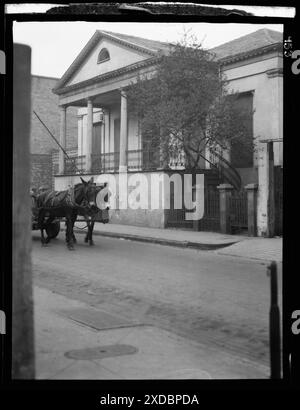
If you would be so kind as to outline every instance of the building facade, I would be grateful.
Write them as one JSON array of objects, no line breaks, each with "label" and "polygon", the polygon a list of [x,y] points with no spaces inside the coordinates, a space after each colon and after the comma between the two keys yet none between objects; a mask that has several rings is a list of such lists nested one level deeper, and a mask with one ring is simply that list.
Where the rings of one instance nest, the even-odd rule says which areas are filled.
[{"label": "building facade", "polygon": [[[78,150],[74,157],[76,167],[65,158],[63,152],[59,151],[58,172],[55,178],[55,189],[64,189],[69,185],[77,182],[82,172],[95,178],[103,174],[113,174],[118,182],[124,172],[142,171],[149,184],[157,176],[161,177],[164,167],[160,162],[158,154],[145,149],[137,119],[128,113],[126,88],[136,81],[137,75],[146,75],[149,79],[154,74],[161,55],[169,52],[170,44],[109,32],[97,31],[56,85],[53,91],[59,97],[60,123],[60,142],[64,148],[70,144],[68,133],[68,114],[74,107],[78,109],[77,145]],[[227,157],[238,171],[243,185],[258,183],[257,221],[259,235],[265,235],[268,223],[268,169],[267,165],[269,141],[273,141],[274,164],[282,167],[282,122],[283,118],[282,33],[264,29],[212,49],[228,82],[229,89],[239,95],[241,105],[247,106],[253,113],[251,124],[254,146],[253,155],[247,163],[238,163],[238,156],[229,151]],[[159,209],[121,209],[118,184],[116,188],[116,209],[111,212],[111,220],[114,222],[159,227],[167,226],[168,213],[164,208],[164,202],[169,194],[161,178],[161,203]],[[176,158],[170,160],[169,169],[184,169],[184,159]],[[203,167],[209,173],[212,164],[204,160]],[[207,159],[211,155],[207,152]]]}]

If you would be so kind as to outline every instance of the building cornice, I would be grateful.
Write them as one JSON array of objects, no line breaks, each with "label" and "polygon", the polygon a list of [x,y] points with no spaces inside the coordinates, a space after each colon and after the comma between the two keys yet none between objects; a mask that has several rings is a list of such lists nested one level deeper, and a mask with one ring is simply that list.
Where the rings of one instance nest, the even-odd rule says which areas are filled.
[{"label": "building cornice", "polygon": [[102,82],[103,81],[112,78],[117,77],[124,74],[147,66],[154,65],[158,63],[162,57],[161,56],[155,57],[144,60],[115,70],[111,71],[107,73],[96,76],[84,81],[79,82],[65,87],[51,89],[54,93],[59,95],[82,88],[89,85]]},{"label": "building cornice", "polygon": [[267,73],[268,78],[281,77],[283,77],[283,68],[273,68],[275,69],[268,70]]},{"label": "building cornice", "polygon": [[252,57],[258,56],[273,51],[282,51],[282,43],[277,43],[262,47],[252,50],[245,52],[240,53],[235,55],[223,58],[216,60],[221,64],[219,65],[224,66],[232,63],[251,58]]},{"label": "building cornice", "polygon": [[127,40],[125,40],[118,38],[118,37],[111,34],[104,32],[100,31],[97,33],[101,33],[101,37],[105,37],[114,41],[115,42],[127,47],[127,48],[131,48],[137,51],[139,51],[154,56],[158,54],[158,51],[156,51],[145,46],[145,47],[135,44]]}]

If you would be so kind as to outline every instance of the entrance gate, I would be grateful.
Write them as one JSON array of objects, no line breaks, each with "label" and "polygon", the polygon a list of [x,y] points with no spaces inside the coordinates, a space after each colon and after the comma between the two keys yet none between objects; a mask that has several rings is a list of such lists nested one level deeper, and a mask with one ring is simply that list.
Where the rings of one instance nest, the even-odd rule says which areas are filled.
[{"label": "entrance gate", "polygon": [[175,197],[175,187],[173,182],[170,183],[170,208],[168,212],[167,227],[181,228],[192,229],[193,227],[193,221],[187,220],[185,218],[185,213],[188,211],[190,212],[191,210],[187,210],[184,205],[184,175],[185,174],[181,173],[182,204],[181,209],[175,209],[176,198]]},{"label": "entrance gate", "polygon": [[229,201],[230,203],[230,218],[232,233],[248,229],[248,220],[247,197],[247,190],[243,190],[239,191],[233,191]]}]

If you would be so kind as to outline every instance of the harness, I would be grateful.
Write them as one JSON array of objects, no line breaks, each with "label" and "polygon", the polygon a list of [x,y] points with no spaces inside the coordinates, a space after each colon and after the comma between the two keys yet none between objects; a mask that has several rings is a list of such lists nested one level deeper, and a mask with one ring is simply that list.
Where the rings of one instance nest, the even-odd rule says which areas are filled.
[{"label": "harness", "polygon": [[88,200],[84,195],[84,197],[80,204],[76,203],[75,198],[75,191],[74,187],[69,187],[68,191],[51,191],[47,193],[43,199],[37,196],[35,201],[38,209],[43,208],[49,208],[53,209],[58,208],[65,206],[71,207],[79,210],[82,209],[89,209],[89,204]]},{"label": "harness", "polygon": [[39,198],[39,196],[35,197],[35,201],[39,208],[59,208],[63,206],[75,207],[79,207],[78,206],[75,201],[74,191],[74,187],[70,187],[67,191],[52,191],[48,192],[44,198],[45,199]]}]

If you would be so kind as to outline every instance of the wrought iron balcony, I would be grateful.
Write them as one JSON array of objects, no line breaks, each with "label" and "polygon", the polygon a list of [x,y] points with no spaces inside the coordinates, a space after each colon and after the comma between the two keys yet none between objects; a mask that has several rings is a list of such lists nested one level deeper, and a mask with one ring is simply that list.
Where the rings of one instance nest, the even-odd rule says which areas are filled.
[{"label": "wrought iron balcony", "polygon": [[[127,150],[127,163],[129,171],[140,170],[148,170],[157,169],[159,166],[158,155],[154,152],[139,150]],[[113,153],[99,154],[92,154],[92,172],[114,172],[118,171],[119,167],[119,160],[120,156],[119,152],[111,152]]]},{"label": "wrought iron balcony", "polygon": [[97,154],[92,154],[92,172],[98,173],[113,172],[117,171],[119,167],[119,153],[117,152],[111,152],[113,153]]},{"label": "wrought iron balcony", "polygon": [[[162,169],[163,167],[159,152],[156,150],[148,151],[138,150],[127,150],[127,162],[129,171],[148,171]],[[119,162],[120,156],[119,152],[110,152],[112,153],[96,154],[92,154],[91,158],[92,162],[92,167],[91,172],[95,173],[118,172],[119,168]],[[65,158],[65,166],[64,175],[84,174],[87,173],[86,168],[86,155],[77,156],[77,150],[73,150],[68,152],[69,158]],[[58,152],[54,151],[52,159],[53,165],[53,173],[54,175],[58,173]]]},{"label": "wrought iron balcony", "polygon": [[65,172],[63,172],[67,175],[74,174],[80,174],[85,172],[85,164],[86,164],[85,160],[85,156],[71,156],[73,157],[65,158]]}]

